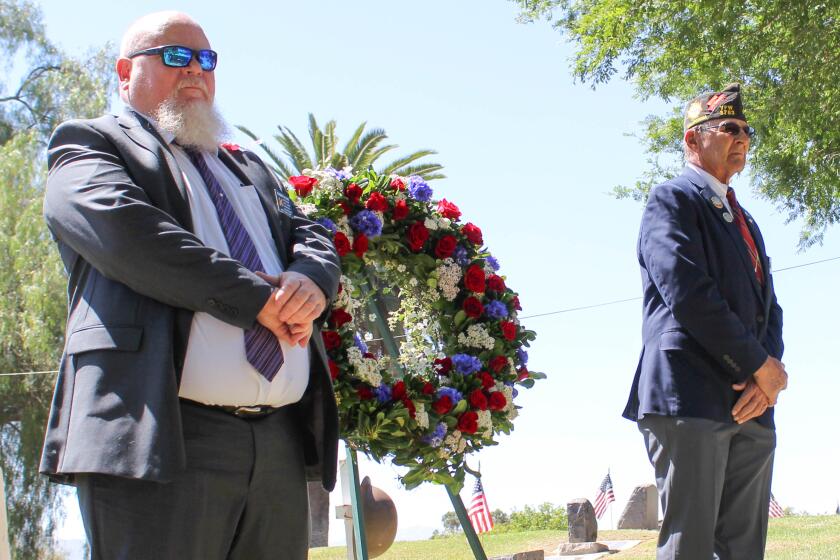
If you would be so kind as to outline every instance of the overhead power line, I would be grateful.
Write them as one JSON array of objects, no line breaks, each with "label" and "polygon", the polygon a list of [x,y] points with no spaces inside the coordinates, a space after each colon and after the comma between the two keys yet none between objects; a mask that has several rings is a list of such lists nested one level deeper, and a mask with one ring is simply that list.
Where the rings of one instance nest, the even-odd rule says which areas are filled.
[{"label": "overhead power line", "polygon": [[[554,315],[602,307],[640,300],[641,296],[581,306],[525,316],[520,317],[520,319],[528,319]],[[810,266],[836,260],[840,260],[840,256],[838,256],[786,267],[774,270],[774,273]],[[33,375],[42,374],[53,374],[58,373],[58,370],[48,370],[44,371],[15,372],[11,373],[0,373],[0,377]],[[382,339],[373,339],[366,342],[372,342]],[[396,337],[401,339],[401,336]]]}]

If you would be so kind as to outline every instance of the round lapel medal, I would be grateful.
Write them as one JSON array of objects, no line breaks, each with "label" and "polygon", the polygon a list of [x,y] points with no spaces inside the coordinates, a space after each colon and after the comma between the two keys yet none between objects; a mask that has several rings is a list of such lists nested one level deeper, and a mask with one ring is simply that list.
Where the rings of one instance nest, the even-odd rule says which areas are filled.
[{"label": "round lapel medal", "polygon": [[711,196],[711,201],[714,207],[718,209],[722,209],[724,205],[723,205],[722,201],[719,197],[715,196]]},{"label": "round lapel medal", "polygon": [[724,212],[723,215],[723,217],[725,221],[730,223],[733,222],[733,218],[732,214],[728,212]]}]

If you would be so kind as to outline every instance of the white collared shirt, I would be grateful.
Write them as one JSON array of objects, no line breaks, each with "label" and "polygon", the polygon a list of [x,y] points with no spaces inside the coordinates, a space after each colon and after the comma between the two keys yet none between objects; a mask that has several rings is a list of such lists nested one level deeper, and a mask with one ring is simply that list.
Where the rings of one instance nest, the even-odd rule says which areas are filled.
[{"label": "white collared shirt", "polygon": [[[302,397],[309,379],[309,349],[280,343],[285,361],[271,383],[267,381],[246,359],[243,329],[231,325],[203,312],[196,312],[193,317],[179,392],[180,397],[212,405],[262,405],[281,406],[296,402]],[[266,273],[277,276],[283,270],[271,233],[266,215],[254,186],[242,184],[233,172],[214,154],[200,152],[202,156],[223,190],[253,242]],[[207,246],[229,255],[229,249],[216,210],[200,174],[184,150],[172,143],[172,134],[160,133],[168,143],[179,166],[186,186],[193,223],[193,233]]]},{"label": "white collared shirt", "polygon": [[709,185],[722,201],[728,211],[732,214],[732,209],[727,198],[727,194],[729,186],[721,182],[715,177],[700,167],[693,163],[687,162],[686,165],[698,173],[702,178],[706,180]]}]

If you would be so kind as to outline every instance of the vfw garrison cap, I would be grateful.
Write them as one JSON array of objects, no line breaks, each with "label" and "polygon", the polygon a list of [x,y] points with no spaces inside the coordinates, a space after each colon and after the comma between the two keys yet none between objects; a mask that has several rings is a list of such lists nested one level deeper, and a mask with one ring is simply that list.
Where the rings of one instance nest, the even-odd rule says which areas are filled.
[{"label": "vfw garrison cap", "polygon": [[726,118],[733,118],[746,120],[743,110],[739,83],[730,83],[722,91],[704,93],[691,100],[686,107],[684,119],[684,131],[702,123],[712,120]]}]

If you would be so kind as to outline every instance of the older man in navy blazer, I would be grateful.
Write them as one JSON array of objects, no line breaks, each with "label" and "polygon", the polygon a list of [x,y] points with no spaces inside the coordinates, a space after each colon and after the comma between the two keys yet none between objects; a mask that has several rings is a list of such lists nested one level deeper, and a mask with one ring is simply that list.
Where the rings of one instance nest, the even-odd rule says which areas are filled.
[{"label": "older man in navy blazer", "polygon": [[776,300],[770,264],[759,229],[751,215],[740,206],[728,181],[744,168],[753,130],[746,123],[739,84],[732,84],[720,91],[702,94],[687,105],[684,126],[684,146],[687,163],[682,175],[653,188],[645,209],[637,243],[643,283],[643,348],[624,416],[638,423],[655,473],[664,515],[657,550],[657,559],[750,560],[763,558],[767,527],[769,497],[775,441],[773,410],[779,392],[787,386],[787,375],[782,362],[782,312]]}]

